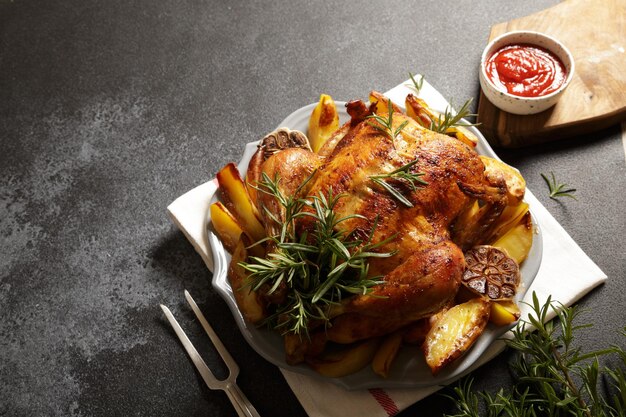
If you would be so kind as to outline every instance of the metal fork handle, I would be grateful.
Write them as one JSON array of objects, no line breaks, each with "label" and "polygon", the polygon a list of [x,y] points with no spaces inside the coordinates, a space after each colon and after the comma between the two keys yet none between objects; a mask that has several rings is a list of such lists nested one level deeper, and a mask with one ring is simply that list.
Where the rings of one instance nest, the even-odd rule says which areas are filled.
[{"label": "metal fork handle", "polygon": [[223,388],[234,407],[240,417],[261,417],[257,411],[236,383],[229,383]]},{"label": "metal fork handle", "polygon": [[239,371],[239,368],[221,342],[189,294],[185,292],[188,300],[214,344],[229,369],[229,376],[224,380],[217,380],[208,367],[168,308],[162,304],[161,307],[167,318],[191,359],[205,382],[210,389],[220,389],[225,392],[233,405],[237,413],[241,417],[261,417],[257,411],[241,390],[236,384],[236,377]]}]

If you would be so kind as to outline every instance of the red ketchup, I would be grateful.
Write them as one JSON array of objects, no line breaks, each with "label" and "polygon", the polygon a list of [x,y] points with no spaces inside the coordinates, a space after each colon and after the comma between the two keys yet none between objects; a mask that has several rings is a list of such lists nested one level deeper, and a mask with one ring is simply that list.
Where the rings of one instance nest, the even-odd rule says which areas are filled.
[{"label": "red ketchup", "polygon": [[496,87],[513,95],[525,97],[535,97],[547,95],[557,90],[565,81],[567,74],[564,66],[560,59],[546,49],[534,45],[524,44],[512,44],[504,47],[495,52],[486,62],[485,67],[488,77]]}]

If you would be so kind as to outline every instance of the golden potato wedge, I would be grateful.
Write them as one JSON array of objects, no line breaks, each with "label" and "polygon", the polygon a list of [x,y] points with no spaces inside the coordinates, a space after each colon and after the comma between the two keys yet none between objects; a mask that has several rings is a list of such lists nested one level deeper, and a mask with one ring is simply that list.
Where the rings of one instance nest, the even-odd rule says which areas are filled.
[{"label": "golden potato wedge", "polygon": [[265,231],[259,219],[256,207],[252,202],[245,185],[234,163],[229,163],[217,173],[217,177],[221,199],[224,205],[241,226],[244,232],[255,242],[263,239],[266,235]]},{"label": "golden potato wedge", "polygon": [[463,142],[469,146],[473,148],[477,146],[478,142],[478,137],[473,133],[466,127],[462,126],[449,127],[451,128],[446,129],[445,134],[456,137],[459,140]]},{"label": "golden potato wedge", "polygon": [[493,226],[489,235],[484,237],[483,241],[484,243],[496,241],[521,221],[521,220],[529,211],[529,206],[527,202],[522,202],[515,206],[509,206],[505,207]]},{"label": "golden potato wedge", "polygon": [[253,205],[258,206],[258,190],[254,187],[258,187],[260,181],[262,177],[262,165],[265,160],[265,156],[262,149],[258,149],[253,155],[250,160],[248,166],[245,176],[245,183],[246,189],[251,200]]},{"label": "golden potato wedge", "polygon": [[233,253],[236,245],[243,231],[240,225],[224,205],[220,202],[216,202],[210,206],[210,212],[212,224],[218,236],[224,245],[224,246],[229,253]]},{"label": "golden potato wedge", "polygon": [[485,166],[485,173],[488,178],[491,176],[499,176],[504,179],[507,187],[507,193],[508,205],[515,206],[522,202],[525,194],[526,184],[524,179],[518,170],[501,161],[481,154],[480,157]]},{"label": "golden potato wedge", "polygon": [[407,116],[411,117],[413,119],[419,124],[425,128],[429,129],[431,125],[433,119],[436,119],[436,115],[429,107],[424,100],[417,97],[412,94],[408,94],[405,100],[405,104]]},{"label": "golden potato wedge", "polygon": [[308,139],[313,152],[318,152],[326,142],[339,127],[339,117],[335,103],[331,96],[324,94],[322,94],[318,103],[310,116],[308,130]]},{"label": "golden potato wedge", "polygon": [[242,314],[246,320],[254,324],[259,323],[267,316],[266,310],[259,294],[251,290],[247,283],[247,272],[238,263],[246,261],[247,256],[246,244],[242,234],[242,238],[238,241],[232,254],[231,261],[229,265],[228,276],[235,300]]},{"label": "golden potato wedge", "polygon": [[518,320],[521,315],[521,311],[519,306],[515,300],[501,300],[496,302],[503,307],[510,313],[516,317]]},{"label": "golden potato wedge", "polygon": [[342,346],[336,349],[314,358],[307,358],[307,362],[310,367],[322,375],[327,377],[334,378],[342,377],[357,372],[366,366],[371,363],[380,343],[380,338],[374,338],[352,345]]},{"label": "golden potato wedge", "polygon": [[[388,107],[389,99],[381,93],[376,91],[371,91],[369,95],[369,99],[370,103],[378,103],[376,107],[375,113],[386,117],[388,116]],[[399,113],[404,115],[404,111],[398,106],[395,103],[391,102],[394,114]]]},{"label": "golden potato wedge", "polygon": [[435,323],[427,335],[423,347],[426,362],[435,376],[447,365],[459,357],[469,349],[487,325],[491,308],[490,302],[482,297],[478,297],[461,304],[457,305],[446,311],[442,315]]},{"label": "golden potato wedge", "polygon": [[514,301],[510,300],[511,301],[495,301],[491,302],[491,306],[490,315],[489,321],[496,325],[501,326],[507,325],[516,322],[519,318],[521,314],[518,306]]},{"label": "golden potato wedge", "polygon": [[526,212],[516,225],[514,226],[503,235],[492,243],[492,246],[503,249],[520,265],[526,258],[532,246],[533,240],[533,228],[531,216],[529,211]]},{"label": "golden potato wedge", "polygon": [[[425,101],[411,94],[408,94],[405,100],[406,114],[413,119],[426,129],[430,129],[432,122],[443,116],[438,112],[430,108]],[[455,126],[447,129],[444,133],[450,136],[455,137],[469,146],[473,148],[478,144],[478,137],[465,127],[463,126]]]},{"label": "golden potato wedge", "polygon": [[372,368],[374,372],[384,378],[388,377],[390,368],[398,353],[403,341],[404,330],[398,330],[386,336],[382,341],[372,360]]}]

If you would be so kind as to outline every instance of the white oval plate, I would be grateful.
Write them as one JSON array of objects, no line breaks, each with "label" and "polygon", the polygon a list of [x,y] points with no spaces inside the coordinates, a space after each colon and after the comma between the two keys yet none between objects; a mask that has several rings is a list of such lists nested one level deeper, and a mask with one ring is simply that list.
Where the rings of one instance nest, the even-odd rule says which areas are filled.
[{"label": "white oval plate", "polygon": [[[354,374],[340,378],[329,378],[321,376],[304,364],[296,366],[288,365],[285,361],[285,355],[282,338],[277,332],[262,328],[258,328],[246,322],[236,304],[227,276],[228,266],[231,258],[210,226],[210,217],[207,221],[208,229],[208,237],[214,260],[214,271],[212,283],[217,292],[224,298],[233,314],[241,332],[251,347],[265,359],[281,368],[323,379],[333,382],[347,389],[419,387],[445,384],[457,378],[472,365],[493,342],[513,326],[497,327],[490,324],[466,354],[448,366],[436,376],[432,375],[419,348],[408,346],[402,348],[392,367],[388,378],[384,379],[374,373],[369,366]],[[521,267],[521,282],[516,299],[521,300],[535,277],[540,266],[542,253],[542,237],[534,217],[535,231],[533,244],[528,257]],[[299,130],[306,133],[310,115],[316,103],[297,109],[278,126]],[[480,154],[498,158],[480,132],[475,127],[469,127],[479,139],[477,150]],[[245,175],[249,161],[256,150],[258,142],[247,144],[242,159],[238,165],[241,175]],[[340,123],[350,120],[343,102],[336,102],[340,115]]]}]

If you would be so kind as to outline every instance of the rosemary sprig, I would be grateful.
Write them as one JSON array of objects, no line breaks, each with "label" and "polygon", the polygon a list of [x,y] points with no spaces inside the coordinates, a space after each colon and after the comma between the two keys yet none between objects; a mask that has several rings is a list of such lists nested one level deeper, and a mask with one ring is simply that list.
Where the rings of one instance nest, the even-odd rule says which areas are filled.
[{"label": "rosemary sprig", "polygon": [[[366,119],[370,119],[366,122],[371,126],[385,134],[393,141],[406,126],[408,124],[408,120],[403,122],[400,126],[394,130],[393,127],[393,114],[394,112],[392,103],[389,98],[387,102],[388,108],[388,117],[386,118],[376,114],[371,115],[366,117]],[[374,122],[370,121],[373,120]]]},{"label": "rosemary sprig", "polygon": [[[533,293],[532,310],[527,320],[521,320],[513,332],[513,338],[505,343],[517,352],[517,359],[511,366],[516,383],[509,393],[501,389],[494,395],[486,392],[476,393],[471,389],[471,380],[465,379],[454,388],[457,413],[448,417],[479,417],[481,408],[486,408],[488,416],[553,416],[557,417],[572,416],[596,417],[624,416],[626,409],[626,350],[617,346],[585,353],[573,344],[576,330],[591,326],[573,324],[579,312],[575,307],[567,308],[548,299],[545,304],[540,305],[537,296]],[[620,366],[604,367],[599,366],[599,358],[614,354],[621,362]],[[555,321],[547,321],[547,314],[551,309],[558,316]],[[602,393],[598,388],[598,383],[605,388]],[[626,338],[626,328],[623,333]]]},{"label": "rosemary sprig", "polygon": [[412,88],[413,88],[418,96],[421,91],[422,87],[423,87],[424,79],[423,75],[419,75],[419,80],[416,80],[414,75],[410,71],[409,74],[411,80],[413,84],[413,86],[408,86]]},{"label": "rosemary sprig", "polygon": [[[356,214],[338,218],[335,208],[343,195],[335,195],[331,188],[326,195],[322,193],[305,199],[298,197],[299,193],[288,197],[282,194],[279,187],[280,178],[271,179],[265,174],[257,189],[275,197],[284,210],[283,219],[268,212],[272,219],[280,225],[280,233],[268,238],[276,249],[265,258],[250,257],[249,262],[238,263],[248,272],[249,286],[255,291],[267,285],[271,294],[283,286],[287,287],[286,300],[276,307],[265,323],[272,328],[307,336],[310,322],[319,320],[328,325],[327,312],[330,306],[353,294],[368,294],[375,285],[381,284],[380,277],[369,277],[369,259],[394,256],[395,252],[380,252],[380,248],[396,236],[377,243],[371,242],[378,222],[375,222],[366,240],[354,238],[354,233],[342,231],[340,225],[347,220],[364,217]],[[314,228],[311,232],[298,234],[295,224],[296,219],[310,216],[313,220]]]},{"label": "rosemary sprig", "polygon": [[402,203],[408,207],[413,207],[413,204],[397,189],[385,180],[389,179],[394,180],[399,180],[406,184],[414,191],[423,186],[429,185],[428,183],[420,178],[425,174],[421,172],[411,172],[410,169],[418,162],[417,158],[412,161],[389,173],[369,176],[372,181],[382,187]]},{"label": "rosemary sprig", "polygon": [[473,99],[470,98],[463,104],[457,113],[454,113],[451,107],[447,105],[443,115],[440,114],[436,119],[432,120],[429,129],[439,133],[445,133],[448,129],[459,126],[467,127],[470,126],[476,126],[476,124],[467,123],[462,120],[467,117],[472,117],[477,115],[471,113],[469,108]]},{"label": "rosemary sprig", "polygon": [[573,194],[577,190],[573,188],[568,188],[567,189],[568,185],[563,183],[558,183],[553,172],[551,172],[551,181],[545,174],[541,173],[541,175],[549,189],[549,193],[550,198],[555,199],[561,197],[568,197],[572,198],[576,200],[576,198]]}]

